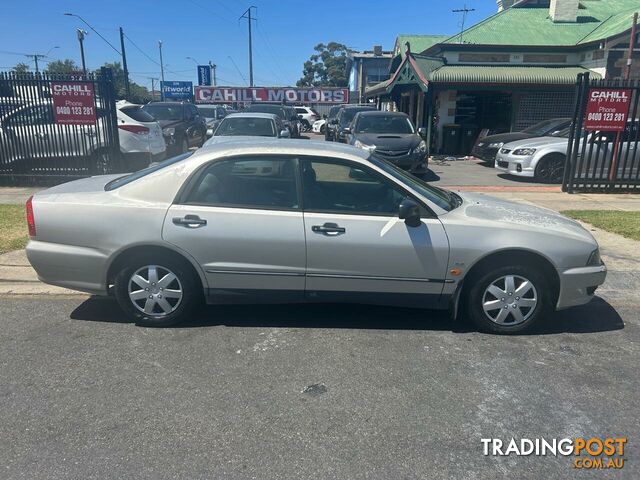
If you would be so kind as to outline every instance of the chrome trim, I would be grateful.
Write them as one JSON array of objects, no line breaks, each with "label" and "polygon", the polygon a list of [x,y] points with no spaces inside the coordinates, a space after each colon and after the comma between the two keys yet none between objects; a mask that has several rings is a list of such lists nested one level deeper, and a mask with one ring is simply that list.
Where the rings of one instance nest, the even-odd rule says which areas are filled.
[{"label": "chrome trim", "polygon": [[373,276],[361,275],[349,275],[327,274],[307,273],[307,277],[326,278],[358,279],[371,280],[378,280],[401,281],[417,282],[430,283],[451,283],[454,281],[450,281],[443,279],[416,278],[400,277]]},{"label": "chrome trim", "polygon": [[229,270],[207,269],[206,270],[207,273],[235,274],[248,275],[262,275],[269,276],[273,275],[280,276],[304,276],[304,273],[290,272],[273,272],[263,271]]}]

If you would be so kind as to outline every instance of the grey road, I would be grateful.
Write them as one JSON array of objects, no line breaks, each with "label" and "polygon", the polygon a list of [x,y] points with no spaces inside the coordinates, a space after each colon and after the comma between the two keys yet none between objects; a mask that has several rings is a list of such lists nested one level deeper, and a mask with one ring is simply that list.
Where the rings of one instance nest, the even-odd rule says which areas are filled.
[{"label": "grey road", "polygon": [[[600,298],[588,306],[554,314],[535,335],[503,337],[480,334],[437,313],[406,309],[335,305],[209,307],[180,329],[145,329],[125,322],[113,301],[84,298],[0,298],[0,479],[116,478],[397,479],[574,478],[638,478],[639,380],[638,372],[640,336],[637,299],[612,293],[608,301]],[[480,438],[561,438],[578,436],[629,437],[623,471],[576,472],[567,457],[484,457]]]}]

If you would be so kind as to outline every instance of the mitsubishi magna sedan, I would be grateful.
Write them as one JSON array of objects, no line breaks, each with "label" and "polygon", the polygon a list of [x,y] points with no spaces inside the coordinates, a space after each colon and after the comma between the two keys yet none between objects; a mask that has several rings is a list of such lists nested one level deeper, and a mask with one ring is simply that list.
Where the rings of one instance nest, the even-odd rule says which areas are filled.
[{"label": "mitsubishi magna sedan", "polygon": [[450,309],[454,316],[467,316],[483,331],[514,334],[530,327],[554,310],[587,303],[607,275],[594,237],[578,224],[551,211],[474,194],[457,194],[425,184],[368,151],[344,145],[280,139],[253,139],[211,145],[128,175],[99,176],[74,181],[38,193],[26,202],[30,239],[26,252],[41,281],[98,295],[113,295],[130,318],[144,326],[169,326],[187,318],[202,299],[211,304],[230,303],[348,302]]}]

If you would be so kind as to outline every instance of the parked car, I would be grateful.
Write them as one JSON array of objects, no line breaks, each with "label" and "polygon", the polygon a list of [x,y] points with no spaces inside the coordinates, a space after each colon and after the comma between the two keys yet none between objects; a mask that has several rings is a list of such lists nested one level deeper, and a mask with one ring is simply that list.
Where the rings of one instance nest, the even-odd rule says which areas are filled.
[{"label": "parked car", "polygon": [[504,144],[524,139],[547,136],[565,129],[571,125],[571,118],[552,118],[554,119],[545,120],[525,129],[521,131],[492,135],[479,139],[472,149],[472,155],[485,161],[493,163],[499,150]]},{"label": "parked car", "polygon": [[[570,127],[545,137],[533,138],[505,144],[496,155],[495,168],[500,171],[513,175],[524,177],[531,177],[541,183],[561,183],[563,178],[569,138]],[[601,131],[587,133],[584,154],[591,159],[587,165],[589,173],[600,172],[607,177],[614,150],[614,144],[616,140],[616,132]],[[628,165],[630,169],[640,155],[640,151],[636,147],[636,132],[639,127],[639,120],[629,121],[621,136],[620,151],[620,157],[628,160],[618,163],[618,174],[619,178],[631,176],[632,172],[623,170]],[[583,131],[578,146],[579,152],[583,150],[585,136]]]},{"label": "parked car", "polygon": [[302,125],[304,130],[310,130],[312,126],[315,122],[321,118],[320,116],[313,108],[304,106],[296,106],[294,108],[297,115],[301,120]]},{"label": "parked car", "polygon": [[356,147],[374,152],[380,157],[396,165],[413,173],[425,173],[428,169],[427,145],[421,136],[426,134],[426,129],[416,129],[407,114],[399,112],[363,111],[356,114],[350,126],[344,129],[346,142]]},{"label": "parked car", "polygon": [[318,134],[324,134],[326,130],[326,119],[324,118],[314,122],[312,126],[312,132]]},{"label": "parked car", "polygon": [[260,113],[237,113],[226,116],[220,123],[213,135],[204,145],[208,145],[222,141],[227,141],[241,137],[259,137],[290,138],[289,130],[285,127],[281,119],[277,115]]},{"label": "parked car", "polygon": [[222,119],[232,112],[222,106],[210,105],[197,105],[198,110],[200,114],[205,120],[207,127],[206,135],[208,139],[212,136],[215,130]]},{"label": "parked car", "polygon": [[[0,145],[6,145],[0,158],[0,168],[9,168],[16,173],[27,172],[42,168],[66,171],[73,170],[80,174],[102,174],[110,172],[113,166],[109,153],[111,143],[108,137],[108,114],[100,104],[96,109],[96,125],[62,125],[55,122],[51,100],[47,99],[15,109],[0,118]],[[123,102],[118,102],[116,110],[120,149],[126,162],[125,168],[130,171],[146,167],[150,162],[163,159],[166,147],[158,124],[137,106]]]},{"label": "parked car", "polygon": [[284,105],[254,103],[244,110],[244,112],[265,113],[275,114],[280,117],[285,126],[289,131],[292,138],[296,138],[300,136],[300,131],[299,120],[292,107]]},{"label": "parked car", "polygon": [[464,314],[485,332],[517,333],[546,318],[551,310],[586,304],[607,274],[593,235],[577,223],[549,210],[470,193],[456,193],[433,187],[363,149],[323,142],[252,138],[248,140],[215,144],[162,162],[135,174],[99,176],[66,183],[35,194],[26,204],[30,240],[25,251],[41,281],[98,295],[114,295],[124,312],[139,325],[170,326],[188,318],[203,296],[208,303],[267,302],[351,302],[417,306],[451,310],[454,317]]},{"label": "parked car", "polygon": [[335,121],[339,112],[344,105],[336,105],[331,107],[327,116],[326,120],[325,129],[324,134],[325,132],[325,141],[334,141],[335,131],[337,127],[337,123]]},{"label": "parked car", "polygon": [[166,146],[161,127],[158,122],[138,105],[122,101],[116,104],[120,148],[128,168],[133,171],[146,167],[151,163],[163,160],[166,155]]},{"label": "parked car", "polygon": [[20,97],[0,97],[0,117],[4,116],[21,107],[31,102],[29,102]]},{"label": "parked car", "polygon": [[375,107],[371,106],[353,105],[348,105],[342,107],[339,111],[334,123],[333,129],[334,131],[332,136],[335,141],[343,143],[346,143],[345,131],[349,126],[357,113],[365,111],[378,111]]},{"label": "parked car", "polygon": [[150,102],[143,107],[144,110],[157,120],[162,128],[164,137],[170,154],[174,155],[185,152],[192,147],[199,147],[205,142],[207,128],[204,117],[201,116],[196,106],[192,104],[184,102]]}]

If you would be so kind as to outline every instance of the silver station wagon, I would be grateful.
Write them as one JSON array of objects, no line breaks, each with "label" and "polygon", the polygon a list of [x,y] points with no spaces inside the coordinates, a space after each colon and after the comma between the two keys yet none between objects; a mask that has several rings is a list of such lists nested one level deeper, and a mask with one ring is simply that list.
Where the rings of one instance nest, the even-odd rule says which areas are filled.
[{"label": "silver station wagon", "polygon": [[552,311],[586,303],[605,279],[606,269],[599,256],[598,245],[590,233],[575,222],[551,211],[474,194],[458,194],[428,185],[367,151],[344,145],[298,140],[253,139],[214,144],[129,175],[97,176],[60,185],[34,195],[26,204],[31,239],[26,250],[30,261],[43,282],[100,295],[114,295],[125,313],[141,326],[169,326],[187,318],[202,299],[209,303],[355,302],[446,309],[470,319],[484,332],[513,333],[527,329]]}]

